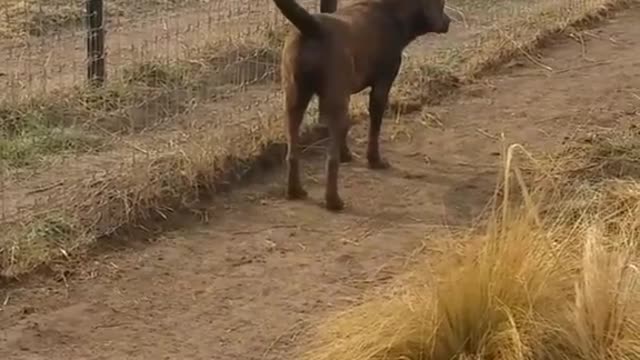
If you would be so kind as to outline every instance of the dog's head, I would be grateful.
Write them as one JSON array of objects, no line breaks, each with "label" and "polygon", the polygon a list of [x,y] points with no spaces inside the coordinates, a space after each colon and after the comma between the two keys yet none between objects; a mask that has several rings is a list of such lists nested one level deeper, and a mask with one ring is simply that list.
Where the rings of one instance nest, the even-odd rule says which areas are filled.
[{"label": "dog's head", "polygon": [[423,34],[430,33],[448,33],[450,22],[451,20],[444,10],[445,6],[445,0],[416,0],[421,3],[422,13],[418,16],[417,23],[418,32]]}]

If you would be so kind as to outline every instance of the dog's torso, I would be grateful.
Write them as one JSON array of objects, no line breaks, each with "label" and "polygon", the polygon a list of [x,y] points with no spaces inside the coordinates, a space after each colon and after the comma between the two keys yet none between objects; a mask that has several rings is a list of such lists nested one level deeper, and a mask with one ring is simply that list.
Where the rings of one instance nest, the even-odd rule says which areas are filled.
[{"label": "dog's torso", "polygon": [[[351,94],[359,92],[383,79],[394,78],[400,65],[403,49],[413,40],[410,36],[410,24],[401,23],[381,0],[368,0],[354,3],[332,14],[318,14],[314,15],[321,23],[325,33],[324,38],[308,38],[297,32],[292,33],[285,42],[282,65],[290,70],[290,76],[303,77],[306,83],[311,85],[315,93],[320,94],[326,91],[334,91],[338,88],[349,89]],[[326,88],[328,77],[332,77],[330,89]]]},{"label": "dog's torso", "polygon": [[[386,169],[390,164],[381,156],[379,140],[383,117],[388,105],[389,95],[400,67],[403,49],[417,37],[431,32],[448,33],[450,19],[444,12],[444,0],[362,0],[332,13],[311,14],[295,0],[273,0],[280,11],[297,30],[287,37],[283,50],[281,66],[287,140],[287,197],[292,200],[305,198],[308,194],[302,186],[299,161],[300,155],[300,126],[313,95],[318,95],[319,122],[325,125],[328,131],[329,141],[327,146],[325,202],[328,210],[342,210],[345,204],[338,193],[338,171],[341,163],[352,161],[353,157],[348,145],[348,133],[351,126],[349,108],[351,95],[370,87],[368,110],[370,119],[366,156],[369,169]],[[334,0],[324,0],[324,10],[332,8]]]}]

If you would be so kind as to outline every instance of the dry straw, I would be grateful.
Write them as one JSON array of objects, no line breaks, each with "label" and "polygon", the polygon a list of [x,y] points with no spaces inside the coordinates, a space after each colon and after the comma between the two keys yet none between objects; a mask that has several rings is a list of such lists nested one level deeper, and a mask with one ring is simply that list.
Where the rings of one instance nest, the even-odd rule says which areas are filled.
[{"label": "dry straw", "polygon": [[[501,189],[504,197],[483,231],[479,229],[470,235],[457,240],[464,244],[461,252],[423,262],[385,291],[378,291],[359,306],[333,315],[317,328],[302,358],[308,360],[391,360],[510,359],[615,360],[640,359],[640,283],[637,220],[640,213],[637,181],[601,177],[597,186],[593,185],[594,177],[575,180],[586,186],[559,186],[555,176],[571,162],[561,158],[551,162],[535,162],[529,176],[516,184],[522,200],[510,198],[513,177],[505,176]],[[504,174],[517,174],[517,168],[512,161],[515,150],[522,147],[515,145],[507,149]],[[620,202],[631,205],[621,208],[610,204]],[[596,199],[588,203],[580,200],[595,195]],[[619,184],[613,190],[608,187],[613,180]],[[537,184],[534,188],[526,187],[525,183]]]}]

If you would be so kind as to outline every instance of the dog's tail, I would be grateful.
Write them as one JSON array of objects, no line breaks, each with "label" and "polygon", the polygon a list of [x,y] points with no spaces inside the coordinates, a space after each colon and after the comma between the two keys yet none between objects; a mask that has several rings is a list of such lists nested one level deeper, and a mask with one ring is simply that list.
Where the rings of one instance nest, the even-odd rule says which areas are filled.
[{"label": "dog's tail", "polygon": [[297,3],[296,0],[274,0],[275,4],[284,16],[304,35],[312,37],[318,37],[322,35],[323,31],[320,22],[304,8]]}]

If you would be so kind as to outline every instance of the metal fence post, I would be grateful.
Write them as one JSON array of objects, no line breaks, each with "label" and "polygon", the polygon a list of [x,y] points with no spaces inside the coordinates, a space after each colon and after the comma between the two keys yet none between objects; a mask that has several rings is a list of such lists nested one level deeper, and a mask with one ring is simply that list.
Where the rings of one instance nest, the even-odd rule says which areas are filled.
[{"label": "metal fence post", "polygon": [[104,0],[86,0],[87,19],[86,23],[87,27],[87,47],[88,79],[90,83],[100,86],[105,82],[106,75],[105,64],[105,47],[104,10]]}]

